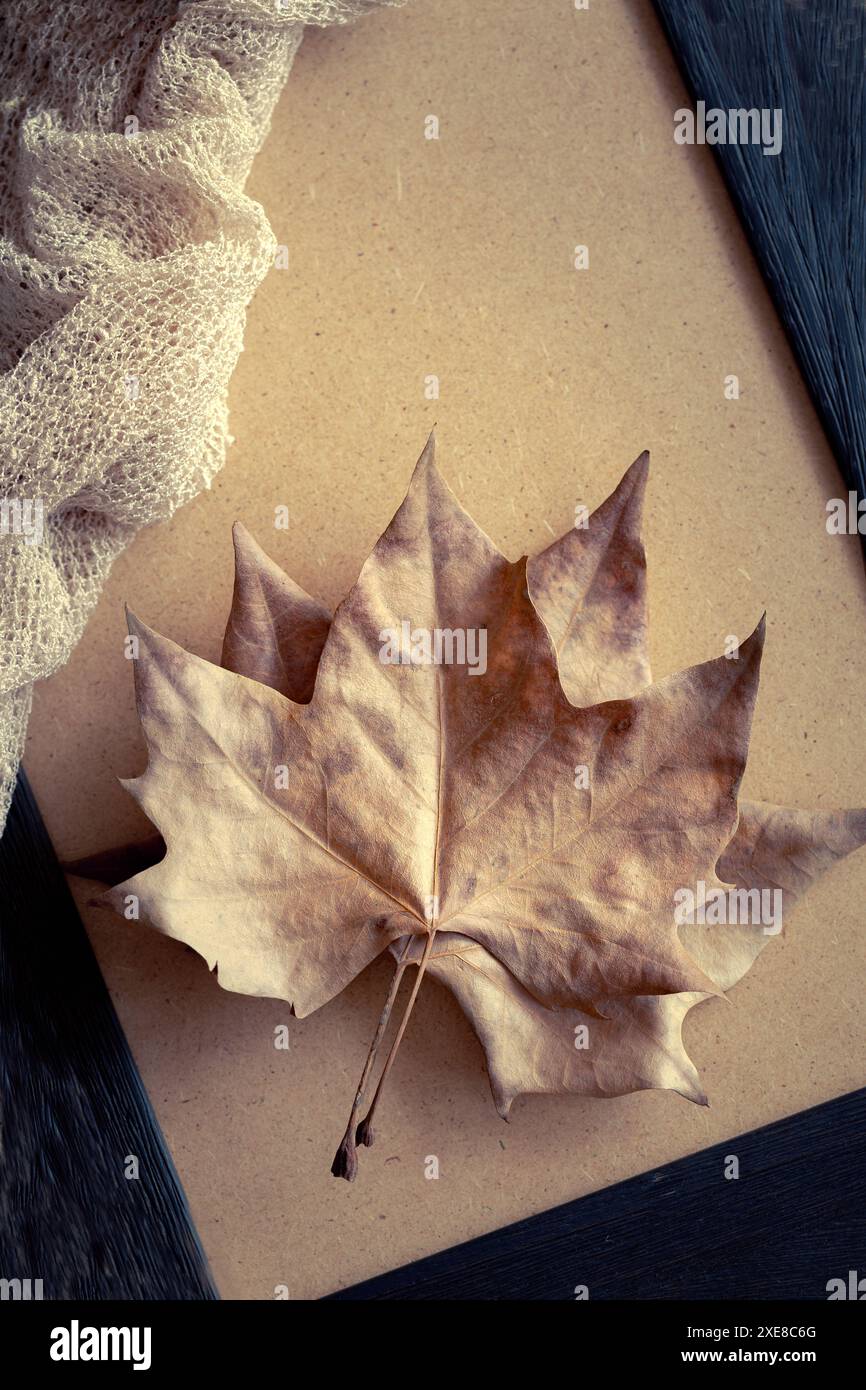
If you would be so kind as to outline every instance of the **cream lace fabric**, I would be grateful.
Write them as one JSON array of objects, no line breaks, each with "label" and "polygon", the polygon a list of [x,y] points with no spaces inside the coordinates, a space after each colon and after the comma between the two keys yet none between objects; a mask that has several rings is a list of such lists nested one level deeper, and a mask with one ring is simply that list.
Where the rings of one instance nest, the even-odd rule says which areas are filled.
[{"label": "cream lace fabric", "polygon": [[241,346],[246,305],[273,260],[277,246],[263,210],[242,191],[306,25],[340,24],[395,0],[41,0],[5,0],[0,9],[0,789],[0,830],[5,820],[23,744],[33,682],[64,664],[80,635],[114,558],[142,526],[165,518],[207,484],[223,463],[227,439],[227,386]]}]

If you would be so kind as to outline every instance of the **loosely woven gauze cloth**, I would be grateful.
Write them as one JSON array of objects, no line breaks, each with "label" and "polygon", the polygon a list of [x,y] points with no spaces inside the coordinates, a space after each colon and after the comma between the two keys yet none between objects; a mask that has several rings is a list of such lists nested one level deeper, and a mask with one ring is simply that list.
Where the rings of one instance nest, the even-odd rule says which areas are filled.
[{"label": "loosely woven gauze cloth", "polygon": [[3,0],[0,10],[0,564],[0,831],[5,820],[23,747],[32,683],[68,660],[116,556],[142,526],[164,519],[207,484],[223,463],[227,440],[227,386],[241,347],[246,306],[277,252],[265,211],[242,191],[306,25],[339,24],[397,0],[100,0]]}]

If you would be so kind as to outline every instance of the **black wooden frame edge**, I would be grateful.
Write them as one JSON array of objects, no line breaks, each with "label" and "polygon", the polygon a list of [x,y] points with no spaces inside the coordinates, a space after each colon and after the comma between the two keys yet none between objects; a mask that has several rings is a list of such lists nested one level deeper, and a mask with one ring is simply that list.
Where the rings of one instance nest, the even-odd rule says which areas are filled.
[{"label": "black wooden frame edge", "polygon": [[561,1301],[574,1299],[585,1285],[590,1300],[827,1300],[829,1282],[859,1268],[866,1276],[866,1087],[713,1146],[702,1151],[328,1296],[333,1301],[396,1299]]}]

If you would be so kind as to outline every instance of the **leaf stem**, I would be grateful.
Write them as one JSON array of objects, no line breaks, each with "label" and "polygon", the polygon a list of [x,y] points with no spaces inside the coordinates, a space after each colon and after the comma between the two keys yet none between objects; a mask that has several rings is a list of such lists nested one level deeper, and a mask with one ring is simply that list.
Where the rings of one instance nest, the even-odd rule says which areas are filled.
[{"label": "leaf stem", "polygon": [[357,1158],[355,1132],[358,1114],[363,1103],[365,1090],[395,1002],[404,971],[408,963],[408,955],[413,939],[408,936],[396,966],[387,995],[357,1088],[345,1133],[332,1163],[331,1174],[353,1181],[357,1172]]},{"label": "leaf stem", "polygon": [[398,1030],[389,1052],[368,1113],[359,1126],[355,1137],[357,1143],[370,1147],[374,1140],[373,1119],[386,1081],[397,1054],[417,997],[430,956],[436,933],[435,927],[427,936],[421,960],[418,966],[417,975]]}]

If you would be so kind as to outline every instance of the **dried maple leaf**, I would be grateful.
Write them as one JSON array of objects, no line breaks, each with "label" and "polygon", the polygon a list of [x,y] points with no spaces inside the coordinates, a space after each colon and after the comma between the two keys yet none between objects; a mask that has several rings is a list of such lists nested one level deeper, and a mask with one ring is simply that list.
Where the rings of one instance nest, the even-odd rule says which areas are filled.
[{"label": "dried maple leaf", "polygon": [[[765,940],[752,928],[676,928],[672,905],[677,888],[699,880],[722,889],[714,869],[733,836],[762,642],[762,627],[741,649],[739,661],[711,661],[651,687],[645,651],[645,567],[639,532],[646,459],[639,460],[584,533],[576,530],[531,562],[508,563],[457,504],[435,471],[431,439],[419,462],[409,493],[334,618],[277,570],[240,527],[235,532],[237,580],[220,670],[137,625],[136,691],[151,758],[146,773],[129,786],[166,838],[166,858],[106,895],[117,907],[135,893],[153,925],[199,950],[226,988],[287,998],[301,1016],[333,996],[389,943],[399,962],[333,1171],[354,1176],[356,1121],[404,969],[417,963],[415,984],[358,1141],[372,1142],[371,1118],[426,969],[453,988],[484,1044],[496,1102],[503,1114],[521,1090],[605,1093],[667,1085],[694,1099],[703,1098],[679,1032],[690,1004],[740,978]],[[383,660],[383,637],[407,621],[413,634],[487,635],[485,664]],[[866,834],[841,814],[823,856],[838,857]],[[795,812],[785,814],[792,853],[811,843]],[[580,1027],[593,1030],[589,1049],[574,1046]],[[589,769],[588,787],[575,786],[576,767]],[[742,841],[743,860],[759,835]],[[819,865],[815,852],[800,877]]]},{"label": "dried maple leaf", "polygon": [[[650,1088],[668,1088],[698,1102],[706,1101],[694,1067],[682,1044],[682,1022],[689,1009],[708,996],[700,992],[607,1001],[604,1019],[594,1024],[577,1010],[544,1008],[484,947],[458,934],[439,930],[427,965],[430,973],[453,991],[483,1044],[497,1108],[505,1117],[515,1096],[526,1092],[575,1092],[603,1096]],[[648,462],[646,453],[636,461],[612,496],[593,514],[587,529],[575,528],[528,563],[529,590],[555,644],[561,682],[571,702],[580,705],[629,695],[650,684],[647,638],[646,564],[641,537],[642,510]],[[803,812],[741,802],[739,824],[717,867],[720,880],[749,891],[783,887],[788,910],[817,876],[866,840],[866,812]],[[273,686],[300,701],[311,698],[315,668],[328,630],[319,604],[296,586],[259,581],[256,575],[273,576],[274,565],[240,526],[235,529],[237,580],[229,631],[249,625],[261,632],[266,607],[266,628],[282,631],[285,654],[274,670]],[[685,924],[679,931],[690,953],[722,990],[729,990],[746,972],[769,939],[761,924],[733,926],[712,932]],[[392,944],[391,951],[404,966],[419,963],[421,942],[417,937],[404,956],[405,941]],[[223,661],[244,674],[254,674],[244,658],[233,660],[225,647]],[[592,1029],[592,1048],[575,1047],[580,1028]],[[292,661],[303,670],[303,681],[292,680]]]}]

